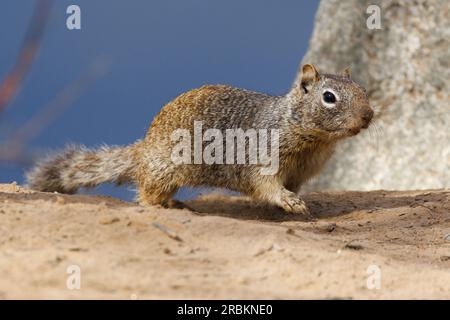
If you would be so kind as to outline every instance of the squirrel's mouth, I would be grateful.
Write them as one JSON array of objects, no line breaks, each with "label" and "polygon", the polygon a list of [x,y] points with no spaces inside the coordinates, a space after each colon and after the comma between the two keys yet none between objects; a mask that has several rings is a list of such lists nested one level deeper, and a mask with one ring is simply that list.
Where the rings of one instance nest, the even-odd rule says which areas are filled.
[{"label": "squirrel's mouth", "polygon": [[371,123],[370,119],[369,121],[365,122],[363,126],[360,128],[367,129]]},{"label": "squirrel's mouth", "polygon": [[361,130],[361,128],[365,128],[363,127],[353,127],[355,128],[351,128],[347,130],[348,134],[351,136],[357,135]]},{"label": "squirrel's mouth", "polygon": [[360,133],[361,129],[364,129],[364,127],[351,127],[353,128],[341,129],[340,130],[328,131],[338,138],[352,137]]},{"label": "squirrel's mouth", "polygon": [[368,127],[368,123],[367,125],[355,127],[339,129],[335,130],[327,130],[327,132],[331,135],[329,136],[333,136],[337,138],[342,138],[354,136],[360,133],[362,129],[367,129]]}]

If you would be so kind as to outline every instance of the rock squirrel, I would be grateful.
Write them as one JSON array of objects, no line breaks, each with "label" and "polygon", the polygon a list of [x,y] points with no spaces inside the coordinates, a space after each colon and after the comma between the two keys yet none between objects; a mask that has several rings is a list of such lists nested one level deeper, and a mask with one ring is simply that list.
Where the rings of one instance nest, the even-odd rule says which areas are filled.
[{"label": "rock squirrel", "polygon": [[[82,187],[93,187],[106,182],[138,184],[138,202],[144,205],[162,205],[166,207],[179,207],[183,204],[171,198],[179,188],[185,186],[206,186],[227,188],[250,196],[257,201],[280,207],[289,213],[309,215],[309,211],[298,193],[302,184],[319,172],[332,153],[337,141],[358,134],[362,128],[368,128],[373,116],[365,89],[352,80],[348,68],[340,75],[320,74],[312,64],[306,64],[301,67],[291,90],[284,96],[273,96],[223,85],[208,85],[183,93],[163,107],[152,123],[144,139],[124,147],[103,147],[95,150],[75,146],[71,146],[61,153],[50,156],[37,164],[27,175],[28,184],[33,189],[50,192],[73,193]],[[201,121],[204,130],[211,128],[222,130],[238,128],[243,129],[278,129],[279,139],[277,147],[279,167],[275,174],[264,175],[260,172],[261,164],[248,163],[236,164],[219,162],[211,164],[201,163],[190,163],[175,164],[172,158],[175,142],[171,134],[177,129],[183,129],[193,133],[194,121]]]}]

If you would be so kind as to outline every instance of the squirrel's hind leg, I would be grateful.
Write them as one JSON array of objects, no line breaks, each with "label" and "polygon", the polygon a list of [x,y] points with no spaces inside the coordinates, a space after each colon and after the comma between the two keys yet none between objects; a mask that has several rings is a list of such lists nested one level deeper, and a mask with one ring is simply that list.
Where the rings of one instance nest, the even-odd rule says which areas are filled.
[{"label": "squirrel's hind leg", "polygon": [[172,163],[166,161],[166,159],[162,156],[158,156],[158,152],[154,150],[145,150],[141,165],[138,169],[136,182],[138,187],[137,197],[137,201],[140,205],[147,206],[156,206],[158,205],[167,208],[183,209],[184,208],[191,209],[182,202],[174,199],[173,198],[180,186],[180,182],[175,177],[177,176]]},{"label": "squirrel's hind leg", "polygon": [[176,192],[178,188],[163,189],[156,186],[148,185],[149,184],[139,185],[137,200],[140,204],[145,206],[160,205],[167,207],[171,201],[173,196]]},{"label": "squirrel's hind leg", "polygon": [[183,202],[172,198],[179,188],[174,186],[164,188],[146,183],[142,183],[144,184],[139,186],[137,200],[140,205],[147,206],[159,205],[165,208],[182,209],[187,209],[192,211],[196,211],[190,207]]}]

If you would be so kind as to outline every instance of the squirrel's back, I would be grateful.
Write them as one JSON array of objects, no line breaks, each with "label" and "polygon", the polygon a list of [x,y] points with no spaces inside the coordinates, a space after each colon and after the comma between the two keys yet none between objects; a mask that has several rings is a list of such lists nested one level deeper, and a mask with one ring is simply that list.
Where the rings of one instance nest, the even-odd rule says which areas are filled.
[{"label": "squirrel's back", "polygon": [[267,107],[276,102],[279,97],[272,96],[226,85],[206,85],[199,88],[191,90],[182,94],[164,106],[152,122],[149,131],[155,134],[161,133],[165,135],[176,128],[192,128],[193,121],[201,121],[206,126],[212,128],[223,129],[252,127],[262,125],[261,123],[256,121],[257,115],[264,114]]}]

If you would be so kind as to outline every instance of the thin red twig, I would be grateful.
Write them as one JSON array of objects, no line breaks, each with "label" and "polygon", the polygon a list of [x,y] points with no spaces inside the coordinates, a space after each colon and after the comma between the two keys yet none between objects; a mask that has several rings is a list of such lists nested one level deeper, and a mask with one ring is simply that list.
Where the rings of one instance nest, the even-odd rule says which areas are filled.
[{"label": "thin red twig", "polygon": [[8,139],[6,143],[0,146],[0,162],[15,163],[26,163],[30,162],[30,158],[25,149],[26,145],[31,139],[35,137],[46,127],[71,106],[78,97],[97,80],[108,72],[111,66],[110,61],[97,59],[76,79],[70,83],[49,103],[45,106],[33,117],[22,126]]},{"label": "thin red twig", "polygon": [[6,106],[10,103],[12,99],[17,93],[20,88],[22,83],[32,64],[39,48],[47,21],[48,21],[53,0],[37,0],[35,6],[32,18],[29,24],[26,35],[16,61],[12,69],[6,76],[0,86],[0,113],[5,110]]}]

